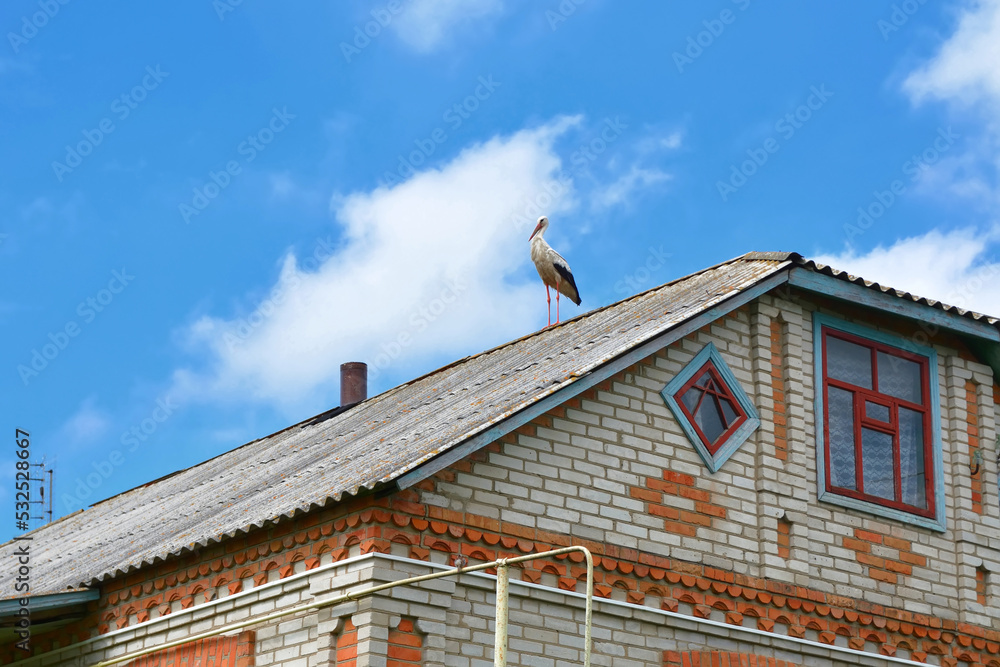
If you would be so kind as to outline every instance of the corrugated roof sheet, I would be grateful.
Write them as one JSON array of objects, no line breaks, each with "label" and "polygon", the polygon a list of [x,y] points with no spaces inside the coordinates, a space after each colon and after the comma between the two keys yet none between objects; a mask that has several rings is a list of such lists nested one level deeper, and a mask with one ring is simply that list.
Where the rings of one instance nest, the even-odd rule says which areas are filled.
[{"label": "corrugated roof sheet", "polygon": [[[847,275],[813,264],[792,253],[751,253],[450,365],[349,408],[329,412],[233,450],[208,461],[124,493],[32,532],[32,594],[41,595],[89,584],[227,538],[393,480],[646,341],[678,325],[780,271],[796,264],[847,279]],[[14,597],[11,568],[1,568],[0,598]],[[0,560],[6,562],[14,543],[0,546]]]},{"label": "corrugated roof sheet", "polygon": [[1000,319],[973,311],[949,305],[939,301],[919,296],[888,286],[880,284],[832,267],[802,257],[794,253],[789,253],[789,258],[793,260],[800,266],[819,273],[837,278],[873,289],[895,296],[911,300],[915,302],[985,323],[996,325]]}]

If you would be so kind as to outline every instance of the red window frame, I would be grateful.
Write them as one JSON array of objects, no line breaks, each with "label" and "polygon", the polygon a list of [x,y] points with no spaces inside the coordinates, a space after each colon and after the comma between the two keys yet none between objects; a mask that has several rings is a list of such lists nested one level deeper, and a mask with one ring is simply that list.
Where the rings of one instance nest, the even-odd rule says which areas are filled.
[{"label": "red window frame", "polygon": [[[748,418],[739,401],[712,361],[708,360],[705,364],[694,373],[691,377],[674,395],[674,399],[706,448],[713,457],[721,447],[728,439]],[[710,374],[718,387],[722,390],[721,395],[727,399],[736,413],[736,418],[728,427],[714,442],[710,442],[698,424],[693,413],[688,409],[682,398],[698,381],[702,379],[706,372]],[[710,393],[703,391],[698,406]]]},{"label": "red window frame", "polygon": [[[825,478],[826,489],[836,494],[930,518],[936,516],[934,485],[935,475],[933,456],[933,417],[931,409],[929,359],[925,356],[909,352],[900,348],[825,326],[821,328],[822,340],[822,372]],[[851,392],[853,396],[855,471],[856,490],[833,486],[830,455],[829,386]],[[927,507],[922,508],[902,503],[901,463],[898,418],[899,406],[921,413],[923,417],[925,496]],[[893,440],[894,484],[896,499],[892,500],[864,493],[864,482],[861,435],[862,427],[891,435]],[[829,377],[827,366],[827,341],[830,336],[862,346],[871,351],[872,389]],[[920,364],[921,403],[917,404],[878,391],[878,352],[883,352]],[[889,422],[867,417],[866,402],[889,407]]]}]

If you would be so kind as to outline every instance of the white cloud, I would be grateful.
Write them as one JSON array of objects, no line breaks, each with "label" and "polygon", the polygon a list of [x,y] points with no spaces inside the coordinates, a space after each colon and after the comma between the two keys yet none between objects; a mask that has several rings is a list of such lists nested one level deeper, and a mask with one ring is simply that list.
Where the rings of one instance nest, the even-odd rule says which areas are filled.
[{"label": "white cloud", "polygon": [[1000,227],[986,232],[967,228],[946,232],[934,230],[924,235],[900,240],[889,247],[880,246],[862,255],[850,249],[839,255],[823,255],[810,258],[864,278],[924,297],[994,316],[1000,316],[1000,263],[992,252],[994,245],[1000,238]]},{"label": "white cloud", "polygon": [[671,131],[652,131],[638,142],[637,146],[640,152],[647,153],[661,151],[673,151],[678,149],[683,145],[684,133],[678,130]]},{"label": "white cloud", "polygon": [[332,209],[342,229],[337,241],[320,241],[312,255],[287,254],[282,261],[280,276],[271,293],[247,313],[237,317],[202,317],[185,332],[189,342],[209,355],[208,369],[180,369],[175,375],[176,390],[183,396],[254,398],[283,406],[329,401],[322,393],[334,387],[342,361],[363,360],[379,368],[391,360],[391,371],[400,371],[436,355],[448,358],[533,331],[545,309],[537,279],[524,282],[513,277],[530,263],[527,238],[538,212],[559,213],[575,205],[571,182],[555,180],[562,166],[552,143],[581,119],[561,117],[545,125],[468,147],[448,164],[419,173],[401,184],[333,198]]},{"label": "white cloud", "polygon": [[59,429],[60,440],[73,444],[86,444],[94,442],[107,434],[111,426],[111,420],[108,414],[96,406],[96,398],[90,397],[83,401],[79,408]]},{"label": "white cloud", "polygon": [[910,74],[903,86],[917,101],[934,98],[971,106],[986,102],[995,108],[1000,107],[1000,68],[996,67],[1000,59],[1000,0],[980,0],[969,4],[961,15],[955,32],[945,41],[936,55],[922,67]]},{"label": "white cloud", "polygon": [[503,0],[408,0],[403,10],[390,24],[400,38],[412,48],[420,52],[428,52],[438,47],[457,31],[465,30],[478,21],[499,14],[503,9]]},{"label": "white cloud", "polygon": [[630,171],[608,185],[598,188],[593,194],[591,198],[592,205],[597,208],[607,208],[624,203],[628,200],[640,189],[670,180],[672,176],[665,172],[654,169],[646,169],[633,165]]},{"label": "white cloud", "polygon": [[956,29],[941,45],[937,53],[905,79],[903,87],[914,102],[940,101],[948,104],[955,110],[973,114],[985,123],[983,135],[967,141],[964,152],[947,156],[926,170],[922,179],[939,191],[947,191],[954,195],[994,205],[1000,198],[1000,125],[996,121],[1000,105],[1000,22],[1000,0],[973,0],[965,5],[958,18]]}]

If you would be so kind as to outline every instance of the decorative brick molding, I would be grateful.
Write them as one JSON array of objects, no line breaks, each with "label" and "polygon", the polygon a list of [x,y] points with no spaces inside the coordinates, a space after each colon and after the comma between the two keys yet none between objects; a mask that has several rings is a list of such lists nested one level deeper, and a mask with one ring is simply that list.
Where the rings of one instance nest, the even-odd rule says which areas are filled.
[{"label": "decorative brick molding", "polygon": [[979,416],[979,406],[977,386],[973,380],[965,380],[966,417],[970,468],[972,499],[972,508],[978,514],[983,515],[983,495],[982,480],[984,464],[983,457],[995,455],[992,451],[982,451],[980,447]]},{"label": "decorative brick molding", "polygon": [[423,639],[415,627],[414,619],[403,617],[395,628],[390,628],[388,636],[388,650],[386,667],[411,667],[423,665],[422,653]]},{"label": "decorative brick molding", "polygon": [[357,646],[358,642],[357,629],[349,617],[344,623],[342,631],[336,635],[334,660],[333,664],[337,667],[356,667],[357,661]]},{"label": "decorative brick molding", "polygon": [[210,638],[151,654],[127,663],[127,667],[252,667],[255,663],[255,631],[244,631],[236,635]]},{"label": "decorative brick molding", "polygon": [[778,319],[772,319],[770,326],[770,345],[771,385],[773,401],[774,444],[776,457],[783,461],[788,460],[787,409],[784,351],[784,343],[786,336],[786,325]]},{"label": "decorative brick molding", "polygon": [[797,667],[796,663],[744,653],[716,651],[695,651],[685,652],[667,651],[664,655],[664,667]]},{"label": "decorative brick molding", "polygon": [[[726,519],[727,509],[712,503],[712,497],[709,492],[695,487],[695,478],[686,474],[665,470],[660,478],[646,477],[645,487],[632,487],[630,491],[631,497],[646,501],[646,511],[651,515],[664,518],[664,530],[689,537],[697,536],[699,528],[711,529],[715,518]],[[682,507],[690,503],[685,501],[694,501],[693,511],[672,506],[670,497],[685,499],[679,502]]]},{"label": "decorative brick molding", "polygon": [[786,517],[782,516],[777,520],[777,534],[778,554],[780,558],[788,559],[790,555],[790,538],[792,523]]},{"label": "decorative brick molding", "polygon": [[[1000,631],[867,603],[784,583],[740,575],[694,563],[683,562],[612,545],[583,542],[595,555],[595,595],[611,599],[614,590],[622,591],[625,601],[643,605],[647,595],[658,600],[660,608],[741,625],[747,617],[755,619],[758,629],[798,637],[813,635],[822,643],[834,644],[839,636],[852,648],[892,655],[899,649],[909,650],[916,660],[929,655],[980,655],[982,664],[990,664],[989,656],[1000,655]],[[393,544],[408,544],[411,558],[430,560],[431,551],[483,561],[543,551],[571,544],[572,538],[467,515],[453,516],[444,508],[425,507],[426,517],[416,517],[388,509],[369,507],[313,528],[302,528],[305,535],[315,530],[327,538],[308,545],[309,550],[331,551],[335,561],[348,558],[348,549],[337,545],[358,544],[361,552],[389,553]],[[576,591],[586,576],[581,554],[573,553],[550,562],[538,561],[519,570],[521,580],[539,583],[545,573],[558,574],[557,588]],[[909,543],[881,536],[882,544],[899,552],[896,568],[907,563]],[[858,547],[873,537],[863,535],[845,543]],[[275,553],[259,554],[258,561],[274,559]],[[395,497],[374,502],[396,505]],[[411,501],[404,500],[409,510],[417,509]],[[885,565],[884,575],[896,574]],[[295,558],[291,550],[282,557]],[[438,475],[449,477],[447,469]]]},{"label": "decorative brick molding", "polygon": [[[617,589],[625,601],[643,605],[647,595],[657,600],[661,608],[742,625],[747,617],[756,619],[758,629],[800,637],[815,634],[819,642],[834,643],[839,635],[853,648],[891,654],[903,648],[917,658],[925,654],[980,656],[982,664],[991,664],[989,656],[1000,655],[1000,631],[877,605],[771,580],[757,578],[602,543],[589,542],[513,524],[417,503],[417,493],[407,490],[382,499],[355,499],[203,551],[198,564],[189,556],[150,567],[145,581],[132,574],[111,583],[103,599],[102,622],[114,624],[137,609],[148,609],[152,600],[192,600],[201,586],[242,579],[280,564],[303,562],[308,570],[318,566],[321,558],[334,562],[348,558],[352,551],[390,553],[394,545],[406,548],[409,557],[428,561],[432,552],[482,561],[543,551],[581,542],[595,553],[595,595],[609,599]],[[907,541],[855,532],[855,538],[844,538],[844,545],[861,555],[875,540],[898,553],[896,558],[868,565],[885,576],[905,574],[905,565],[920,564]],[[539,583],[545,574],[556,574],[558,589],[577,590],[585,574],[580,554],[571,554],[552,562],[540,561],[520,569],[521,579]],[[680,496],[681,489],[695,490],[685,476],[663,475],[663,487]],[[425,483],[432,488],[438,481],[453,479],[455,470],[447,469]],[[60,641],[58,632],[38,638],[38,643]],[[709,497],[693,500],[711,505]],[[500,451],[498,442],[487,449]]]},{"label": "decorative brick molding", "polygon": [[[855,528],[853,538],[844,536],[841,541],[844,548],[855,551],[857,561],[867,567],[868,574],[872,579],[893,584],[898,583],[900,575],[907,576],[912,575],[912,566],[926,567],[927,563],[926,557],[913,553],[910,541],[877,534]],[[879,556],[872,554],[872,545],[882,545],[880,552],[889,555]]]}]

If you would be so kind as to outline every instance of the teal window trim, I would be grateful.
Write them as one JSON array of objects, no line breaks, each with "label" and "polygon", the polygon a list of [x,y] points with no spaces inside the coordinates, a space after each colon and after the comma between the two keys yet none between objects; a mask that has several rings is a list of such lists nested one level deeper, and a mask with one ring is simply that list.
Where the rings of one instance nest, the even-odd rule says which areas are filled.
[{"label": "teal window trim", "polygon": [[[708,343],[661,392],[661,395],[689,440],[712,473],[718,471],[722,466],[740,447],[760,425],[759,416],[752,402],[712,342]],[[697,432],[684,413],[675,396],[710,360],[723,381],[746,415],[746,420],[719,446],[714,455],[706,448]]]},{"label": "teal window trim", "polygon": [[[937,353],[933,348],[917,344],[902,337],[819,313],[814,313],[813,318],[815,418],[818,500],[837,505],[941,532],[947,530],[940,417],[940,388],[938,373]],[[838,330],[888,345],[910,353],[928,358],[930,407],[932,422],[931,446],[932,450],[935,509],[935,517],[924,517],[874,503],[837,494],[826,487],[826,451],[823,394],[823,358],[822,331],[824,327]]]}]

